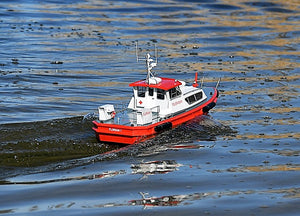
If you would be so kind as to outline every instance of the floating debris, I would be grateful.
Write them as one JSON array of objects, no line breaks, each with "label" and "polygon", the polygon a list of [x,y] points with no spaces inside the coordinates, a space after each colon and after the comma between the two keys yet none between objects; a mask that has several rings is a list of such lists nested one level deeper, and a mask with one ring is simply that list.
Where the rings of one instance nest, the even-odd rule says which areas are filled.
[{"label": "floating debris", "polygon": [[12,60],[12,64],[19,64],[18,59],[14,58]]},{"label": "floating debris", "polygon": [[63,64],[63,62],[61,61],[53,61],[49,64]]}]

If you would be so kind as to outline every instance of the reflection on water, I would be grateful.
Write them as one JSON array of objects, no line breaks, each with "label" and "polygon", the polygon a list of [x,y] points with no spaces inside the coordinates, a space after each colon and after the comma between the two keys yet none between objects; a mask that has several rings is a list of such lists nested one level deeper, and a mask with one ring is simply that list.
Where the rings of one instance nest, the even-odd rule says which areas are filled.
[{"label": "reflection on water", "polygon": [[[0,183],[5,184],[16,184],[25,185],[44,184],[62,182],[75,181],[92,180],[108,178],[114,177],[118,175],[122,175],[126,174],[126,170],[118,170],[116,171],[106,171],[102,173],[94,173],[86,175],[76,176],[72,176],[66,177],[45,179],[41,180],[31,181],[26,180],[27,177],[31,178],[31,175],[25,175],[21,177],[14,177]],[[175,161],[166,160],[164,161],[156,161],[142,162],[138,164],[131,164],[132,174],[153,175],[158,174],[166,174],[170,172],[177,171],[179,167],[184,165],[179,164]],[[39,174],[35,174],[35,176],[39,176]]]},{"label": "reflection on water", "polygon": [[158,174],[164,174],[175,171],[179,168],[177,167],[183,166],[180,164],[176,163],[176,161],[172,160],[173,161],[167,160],[163,161],[154,161],[144,162],[137,164],[133,164],[131,165],[132,173],[135,174],[151,175]]},{"label": "reflection on water", "polygon": [[[243,0],[189,1],[178,0],[124,1],[81,0],[60,2],[49,0],[40,2],[15,0],[2,2],[0,6],[0,168],[1,172],[0,213],[91,215],[140,215],[144,214],[189,215],[209,214],[214,215],[297,215],[299,211],[299,112],[299,72],[300,16],[299,1],[290,0],[250,1]],[[159,75],[192,82],[196,71],[204,78],[204,85],[215,85],[215,81],[221,78],[219,100],[210,117],[204,117],[161,134],[153,139],[135,146],[110,146],[96,141],[90,122],[96,109],[100,104],[127,102],[132,93],[127,84],[145,77],[144,66],[135,63],[135,43],[138,39],[142,52],[154,49],[152,44],[157,44],[160,64],[156,71]]]},{"label": "reflection on water", "polygon": [[[49,211],[52,210],[68,210],[74,212],[77,208],[84,209],[103,209],[100,211],[104,211],[103,208],[110,208],[132,206],[142,206],[144,210],[160,207],[180,206],[185,208],[189,207],[193,207],[193,203],[200,203],[204,201],[213,202],[217,203],[227,199],[227,198],[232,199],[239,197],[249,196],[255,198],[265,196],[269,196],[273,198],[276,196],[283,199],[294,198],[299,198],[300,187],[293,189],[283,189],[259,191],[252,190],[240,191],[231,191],[209,192],[201,192],[189,194],[172,195],[157,197],[154,196],[150,197],[148,193],[139,192],[143,199],[137,199],[126,202],[121,202],[97,203],[93,205],[87,204],[83,202],[73,202],[59,203],[55,205],[49,205],[45,210]],[[219,213],[223,211],[231,211],[231,209],[227,207],[217,210],[215,206],[210,209],[207,209],[206,212],[208,214],[215,212]],[[30,207],[30,212],[38,212],[41,208],[41,206],[35,205]],[[13,209],[6,209],[2,211],[1,210],[1,214],[9,213],[13,213],[17,212]],[[264,205],[260,205],[259,208],[264,209],[269,209],[274,207]],[[297,209],[294,209],[289,212],[292,214],[297,214]],[[280,206],[273,208],[280,211]],[[175,210],[170,210],[171,213]]]},{"label": "reflection on water", "polygon": [[37,184],[44,184],[60,182],[75,181],[90,180],[108,178],[113,177],[117,175],[121,175],[127,173],[123,170],[119,170],[121,171],[108,171],[101,173],[94,174],[82,176],[69,177],[65,178],[53,179],[49,179],[37,181],[22,181],[13,179],[10,180],[5,182],[2,182],[2,184],[19,184],[24,185],[28,184],[32,185]]}]

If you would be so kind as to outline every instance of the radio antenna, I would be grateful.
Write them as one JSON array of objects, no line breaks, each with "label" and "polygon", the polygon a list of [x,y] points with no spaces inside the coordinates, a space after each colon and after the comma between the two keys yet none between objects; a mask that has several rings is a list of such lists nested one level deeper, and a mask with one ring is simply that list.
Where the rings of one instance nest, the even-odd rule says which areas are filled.
[{"label": "radio antenna", "polygon": [[138,53],[138,41],[136,41],[136,58],[137,62],[139,62]]},{"label": "radio antenna", "polygon": [[155,61],[157,65],[158,61],[158,53],[156,44],[154,44],[155,48],[155,55],[156,61]]},{"label": "radio antenna", "polygon": [[220,83],[221,79],[221,76],[218,80],[218,81],[215,88],[217,89]]}]

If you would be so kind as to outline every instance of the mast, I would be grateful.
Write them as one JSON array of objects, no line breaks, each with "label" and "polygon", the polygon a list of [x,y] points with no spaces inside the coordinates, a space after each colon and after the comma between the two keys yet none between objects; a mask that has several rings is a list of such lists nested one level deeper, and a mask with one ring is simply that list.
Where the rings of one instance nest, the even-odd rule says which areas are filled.
[{"label": "mast", "polygon": [[147,54],[146,55],[146,60],[147,72],[147,76],[146,80],[149,85],[149,82],[150,76],[154,77],[154,76],[151,71],[153,67],[157,66],[157,62],[152,62],[155,60],[151,59],[151,57],[149,53]]},{"label": "mast", "polygon": [[154,61],[151,57],[149,53],[146,54],[145,58],[141,58],[141,59],[138,57],[138,44],[136,41],[136,54],[137,62],[139,62],[139,60],[144,60],[145,60],[147,69],[147,74],[146,81],[149,85],[149,81],[151,76],[154,77],[153,73],[151,71],[156,65],[157,67],[157,50],[155,45],[155,51],[156,59],[154,63]]}]

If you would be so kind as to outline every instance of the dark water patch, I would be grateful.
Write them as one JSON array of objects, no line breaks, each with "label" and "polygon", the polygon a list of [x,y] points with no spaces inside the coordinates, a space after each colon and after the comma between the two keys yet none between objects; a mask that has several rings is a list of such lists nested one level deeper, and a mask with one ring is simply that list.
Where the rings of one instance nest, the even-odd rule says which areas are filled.
[{"label": "dark water patch", "polygon": [[204,5],[200,5],[206,8],[217,10],[221,10],[219,11],[226,10],[239,10],[243,8],[237,6],[226,4],[202,4]]},{"label": "dark water patch", "polygon": [[10,124],[0,125],[1,143],[1,167],[27,167],[38,166],[55,162],[67,160],[75,158],[81,158],[101,153],[109,150],[115,147],[97,143],[94,135],[91,131],[92,123],[83,122],[82,117],[78,117],[74,118],[53,120],[49,121],[14,124]]},{"label": "dark water patch", "polygon": [[251,6],[262,8],[264,11],[280,13],[294,13],[294,11],[289,9],[284,8],[284,6],[283,4],[279,4],[272,2],[247,2],[243,4],[245,4]]},{"label": "dark water patch", "polygon": [[245,2],[244,4],[252,6],[261,7],[276,7],[280,5],[273,2],[269,2],[267,1],[261,2],[262,1],[253,2],[249,1],[251,2]]},{"label": "dark water patch", "polygon": [[65,134],[65,138],[69,136],[70,139],[74,135],[80,138],[80,135],[84,134],[91,125],[91,123],[87,123],[82,121],[82,117],[72,117],[74,118],[69,118],[52,120],[48,121],[32,122],[22,123],[4,124],[0,125],[1,133],[1,143],[10,142],[14,142],[22,140],[32,141],[33,140],[40,140],[47,139],[50,135],[54,136],[61,137],[58,135]]},{"label": "dark water patch", "polygon": [[269,12],[284,13],[294,13],[294,11],[292,10],[287,9],[283,8],[275,7],[270,7],[268,8],[264,8],[264,10]]}]

